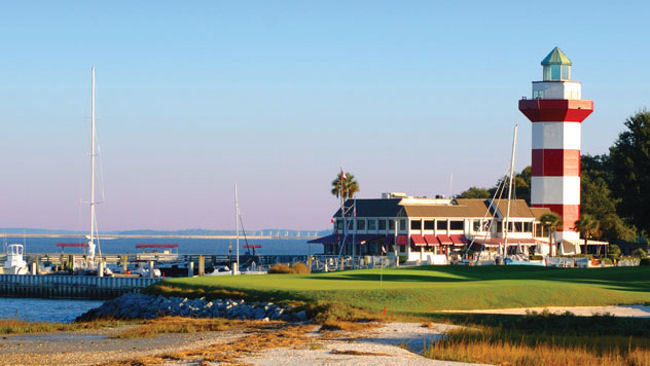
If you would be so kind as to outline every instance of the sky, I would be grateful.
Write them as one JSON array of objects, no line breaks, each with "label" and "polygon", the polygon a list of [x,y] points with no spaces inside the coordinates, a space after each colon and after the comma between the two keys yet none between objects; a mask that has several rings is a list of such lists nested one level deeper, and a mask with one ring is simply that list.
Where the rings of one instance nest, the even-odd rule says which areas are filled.
[{"label": "sky", "polygon": [[0,1],[0,226],[80,230],[88,227],[90,103],[90,68],[96,66],[96,117],[99,153],[97,214],[100,230],[205,228],[234,229],[233,185],[237,182],[242,216],[247,229],[278,228],[313,230],[326,228],[338,202],[329,192],[331,182],[341,168],[355,175],[361,189],[359,197],[373,198],[390,191],[417,195],[456,194],[471,186],[492,186],[509,164],[513,125],[520,124],[515,167],[519,170],[530,164],[531,125],[516,107],[521,96],[531,96],[531,81],[542,79],[540,62],[554,46],[559,46],[573,62],[572,78],[583,82],[583,98],[594,99],[595,111],[583,124],[583,153],[604,154],[624,128],[624,119],[650,104],[649,2],[546,1],[542,2],[456,1],[110,1]]}]

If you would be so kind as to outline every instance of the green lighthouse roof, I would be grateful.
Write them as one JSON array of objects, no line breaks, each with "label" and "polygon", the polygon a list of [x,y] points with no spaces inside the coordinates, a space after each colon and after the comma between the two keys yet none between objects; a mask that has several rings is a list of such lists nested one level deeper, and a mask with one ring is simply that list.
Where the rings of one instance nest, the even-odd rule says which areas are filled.
[{"label": "green lighthouse roof", "polygon": [[541,65],[545,66],[548,65],[567,65],[571,66],[573,64],[566,55],[557,47],[556,47],[542,60]]}]

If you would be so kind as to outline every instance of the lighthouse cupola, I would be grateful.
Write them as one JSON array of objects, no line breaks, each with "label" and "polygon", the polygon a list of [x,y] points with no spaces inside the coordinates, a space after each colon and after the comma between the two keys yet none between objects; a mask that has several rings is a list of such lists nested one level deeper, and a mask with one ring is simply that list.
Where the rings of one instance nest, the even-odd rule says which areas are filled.
[{"label": "lighthouse cupola", "polygon": [[543,81],[567,81],[571,79],[571,68],[572,64],[569,58],[556,46],[542,61],[541,64],[543,67]]}]

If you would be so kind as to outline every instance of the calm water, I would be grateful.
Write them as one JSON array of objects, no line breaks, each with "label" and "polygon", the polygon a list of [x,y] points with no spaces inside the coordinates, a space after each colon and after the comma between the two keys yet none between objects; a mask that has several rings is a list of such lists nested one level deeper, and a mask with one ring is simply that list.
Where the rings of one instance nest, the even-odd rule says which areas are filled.
[{"label": "calm water", "polygon": [[65,322],[64,323],[73,321],[76,317],[91,309],[101,305],[102,301],[78,300],[49,299],[14,298],[0,298],[0,318],[15,318],[23,320],[32,321]]},{"label": "calm water", "polygon": [[[100,244],[102,252],[108,254],[119,254],[136,253],[142,251],[136,249],[136,244],[179,244],[179,254],[227,255],[229,250],[229,244],[233,245],[233,255],[235,250],[235,241],[226,239],[117,239],[101,240]],[[288,240],[267,239],[261,240],[248,241],[248,244],[262,245],[260,249],[256,249],[256,254],[265,255],[299,255],[318,254],[324,252],[321,244],[307,244],[306,240],[300,240],[296,239]],[[6,243],[25,243],[25,253],[55,253],[60,252],[61,248],[56,247],[56,243],[84,243],[81,238],[8,238]],[[83,248],[66,248],[65,253],[81,253]],[[246,240],[240,239],[240,246],[246,245]],[[241,253],[245,253],[246,249],[240,248]]]}]

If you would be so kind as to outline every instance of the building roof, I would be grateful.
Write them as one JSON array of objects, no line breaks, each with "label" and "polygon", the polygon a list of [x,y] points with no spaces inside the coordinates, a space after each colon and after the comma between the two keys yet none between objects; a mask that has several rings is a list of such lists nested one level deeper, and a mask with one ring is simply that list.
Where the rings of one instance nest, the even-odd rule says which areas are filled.
[{"label": "building roof", "polygon": [[548,208],[544,207],[531,207],[530,209],[534,216],[537,221],[541,220],[541,217],[546,214],[551,212],[552,211]]},{"label": "building roof", "polygon": [[548,65],[567,65],[571,67],[572,63],[568,57],[557,47],[556,47],[542,60],[541,65],[545,66]]},{"label": "building roof", "polygon": [[[402,204],[403,199],[356,199],[356,216],[361,217],[411,217],[462,218],[480,218],[485,216],[489,205],[490,200],[484,199],[454,199],[449,205],[441,204],[419,203],[411,201],[406,201]],[[524,199],[516,199],[511,201],[510,213],[510,217],[525,218],[535,218],[535,216]],[[507,200],[501,200],[497,206],[500,216],[505,216],[507,208]],[[346,214],[347,217],[353,216],[352,207],[355,200],[350,199],[345,202]],[[339,208],[334,215],[334,217],[340,217],[341,213]]]}]

